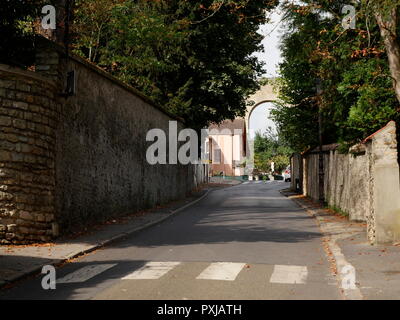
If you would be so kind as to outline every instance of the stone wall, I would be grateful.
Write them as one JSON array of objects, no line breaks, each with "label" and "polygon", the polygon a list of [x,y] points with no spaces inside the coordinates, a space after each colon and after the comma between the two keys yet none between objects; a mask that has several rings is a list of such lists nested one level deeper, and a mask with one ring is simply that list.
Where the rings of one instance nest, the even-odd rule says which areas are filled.
[{"label": "stone wall", "polygon": [[[56,178],[59,185],[56,194],[56,202],[61,229],[70,229],[79,224],[105,218],[118,213],[127,213],[153,207],[184,196],[193,188],[194,180],[193,173],[190,166],[174,165],[149,165],[146,160],[146,150],[149,145],[146,141],[146,133],[153,128],[159,128],[168,133],[169,120],[176,120],[148,103],[129,88],[103,75],[101,71],[77,59],[71,59],[68,63],[66,71],[74,70],[76,75],[76,94],[66,99],[57,133],[57,146],[56,157],[57,161]],[[178,128],[183,129],[181,121]]]},{"label": "stone wall", "polygon": [[[324,169],[324,197],[327,205],[348,214],[350,219],[354,221],[366,221],[368,237],[371,243],[389,243],[398,241],[400,237],[400,189],[399,168],[397,157],[396,127],[394,122],[390,122],[387,126],[365,140],[360,144],[351,148],[349,154],[342,154],[337,149],[338,145],[331,145],[323,147]],[[304,153],[302,157],[303,161],[302,168],[298,168],[300,162],[292,160],[292,171],[299,172],[303,169],[303,174],[301,178],[303,182],[302,193],[316,201],[319,201],[319,148]]]},{"label": "stone wall", "polygon": [[371,240],[378,243],[395,242],[400,242],[400,180],[397,145],[396,134],[396,124],[392,121],[385,127],[365,140],[370,167],[369,168],[370,176],[369,174],[370,202],[370,209],[367,213],[366,217],[368,224],[368,233]]},{"label": "stone wall", "polygon": [[[184,128],[184,123],[168,114],[139,92],[117,80],[98,68],[73,55],[66,61],[63,49],[47,41],[40,42],[35,73],[1,66],[0,71],[0,242],[5,243],[22,243],[36,241],[47,241],[61,233],[65,233],[115,216],[153,207],[184,197],[200,184],[208,180],[206,165],[149,165],[146,160],[146,150],[151,143],[145,141],[148,130],[158,128],[168,133],[169,121],[178,121],[178,129]],[[65,95],[66,80],[68,71],[75,71],[76,92],[70,96]]]},{"label": "stone wall", "polygon": [[4,65],[0,65],[0,242],[49,240],[53,233],[55,182],[55,147],[56,129],[59,117],[59,106],[56,101],[54,84],[32,72],[18,70]]},{"label": "stone wall", "polygon": [[369,179],[370,174],[369,169],[369,162],[365,153],[365,146],[357,146],[357,153],[354,148],[350,154],[342,154],[337,151],[330,151],[327,169],[327,174],[325,177],[325,197],[328,204],[332,207],[336,207],[344,212],[349,214],[350,219],[354,221],[366,221],[366,214],[370,209],[370,202]]}]

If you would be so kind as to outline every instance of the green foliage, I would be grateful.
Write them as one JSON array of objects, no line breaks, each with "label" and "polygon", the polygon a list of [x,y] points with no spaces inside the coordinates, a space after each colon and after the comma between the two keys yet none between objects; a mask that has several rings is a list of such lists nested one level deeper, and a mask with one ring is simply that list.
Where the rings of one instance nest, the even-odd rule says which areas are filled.
[{"label": "green foliage", "polygon": [[[282,46],[284,60],[280,67],[281,77],[281,98],[284,104],[279,106],[272,112],[273,118],[278,124],[281,134],[295,151],[303,151],[318,144],[318,114],[320,109],[322,116],[323,144],[340,142],[349,146],[379,129],[391,120],[399,120],[399,110],[390,75],[387,57],[377,24],[371,12],[361,5],[357,10],[357,24],[355,30],[344,30],[341,25],[342,20],[341,9],[347,2],[343,1],[307,0],[297,5],[284,1],[288,31],[283,39]],[[317,94],[317,79],[321,80],[321,93]]]},{"label": "green foliage", "polygon": [[33,28],[35,20],[39,17],[41,6],[43,4],[43,0],[2,0],[0,7],[0,63],[19,66],[24,68],[29,66],[33,63],[34,57],[34,35]]},{"label": "green foliage", "polygon": [[338,207],[333,205],[334,206],[327,206],[327,208],[331,210],[344,217],[348,218],[349,216],[349,214]]},{"label": "green foliage", "polygon": [[169,90],[167,82],[168,77],[174,78],[179,69],[179,63],[184,55],[183,48],[185,44],[185,40],[188,36],[188,30],[183,26],[181,21],[169,21],[168,14],[162,13],[165,5],[161,2],[145,2],[140,6],[132,1],[113,7],[111,25],[113,30],[118,30],[111,38],[101,57],[100,65],[111,66],[110,71],[126,82],[140,89],[159,103],[164,104],[167,100],[163,101],[164,95],[171,97],[172,103],[186,91],[190,81],[178,88],[174,95]]},{"label": "green foliage", "polygon": [[[210,0],[202,1],[163,0],[156,1],[142,0],[133,1],[124,0],[78,0],[75,12],[75,34],[74,51],[98,64],[119,78],[142,91],[169,111],[185,119],[190,126],[199,129],[211,122],[219,122],[225,119],[232,119],[245,113],[247,97],[259,88],[257,79],[263,73],[262,64],[251,54],[262,49],[261,42],[263,38],[258,32],[259,26],[267,21],[265,12],[276,5],[278,1],[214,1]],[[83,25],[89,26],[85,31]]]},{"label": "green foliage", "polygon": [[279,136],[273,133],[271,129],[270,129],[263,135],[257,132],[254,141],[254,159],[255,169],[261,172],[267,173],[271,171],[271,163],[274,162],[275,171],[280,172],[286,168],[290,163],[290,158],[292,151],[283,141]]},{"label": "green foliage", "polygon": [[[396,109],[397,101],[393,92],[392,83],[387,66],[386,60],[382,59],[370,58],[360,60],[354,63],[343,75],[343,80],[338,88],[338,92],[345,97],[350,97],[354,94],[353,102],[350,106],[347,118],[344,123],[349,129],[349,133],[348,140],[365,137],[371,133],[379,129],[391,119],[396,119],[397,113]],[[353,132],[352,136],[349,135]]]}]

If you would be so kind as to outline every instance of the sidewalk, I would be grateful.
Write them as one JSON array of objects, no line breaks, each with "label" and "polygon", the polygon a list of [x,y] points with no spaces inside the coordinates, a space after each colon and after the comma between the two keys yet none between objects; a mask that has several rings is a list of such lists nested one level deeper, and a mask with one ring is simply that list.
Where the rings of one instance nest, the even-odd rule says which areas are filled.
[{"label": "sidewalk", "polygon": [[224,179],[223,177],[215,176],[210,178],[210,183],[212,184],[229,185],[237,185],[242,183],[243,182],[238,180]]},{"label": "sidewalk", "polygon": [[[324,208],[305,197],[292,192],[288,190],[282,190],[281,193],[294,201],[311,215],[315,217],[324,235],[324,246],[332,266],[331,270],[336,277],[340,288],[347,299],[358,300],[379,300],[383,299],[387,300],[400,299],[400,246],[395,245],[385,246],[380,245],[376,246],[370,245],[367,239],[365,223],[350,222],[347,218],[334,213],[333,211]],[[355,268],[356,284],[356,288],[348,289],[341,284],[352,268]]]},{"label": "sidewalk", "polygon": [[137,213],[116,220],[112,220],[105,224],[94,226],[90,233],[69,238],[59,239],[53,243],[49,243],[32,245],[8,245],[0,246],[0,288],[31,275],[39,273],[44,265],[57,265],[63,263],[112,243],[136,232],[159,223],[165,220],[199,201],[208,195],[211,190],[220,187],[218,186],[209,185],[204,189],[183,200],[172,203],[162,208],[153,209],[145,212]]}]

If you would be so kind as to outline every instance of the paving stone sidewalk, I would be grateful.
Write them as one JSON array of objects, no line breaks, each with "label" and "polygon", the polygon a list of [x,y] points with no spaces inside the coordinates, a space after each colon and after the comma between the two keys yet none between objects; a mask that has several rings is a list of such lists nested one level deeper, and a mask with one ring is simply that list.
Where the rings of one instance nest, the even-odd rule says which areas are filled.
[{"label": "paving stone sidewalk", "polygon": [[172,203],[162,208],[159,208],[109,221],[105,224],[94,226],[90,232],[73,238],[61,238],[53,243],[49,243],[32,245],[4,245],[0,246],[0,288],[18,280],[33,274],[39,273],[44,265],[56,265],[97,249],[116,241],[136,232],[161,222],[204,198],[213,188],[223,187],[223,185],[216,186],[210,185],[202,190],[183,200]]},{"label": "paving stone sidewalk", "polygon": [[334,262],[337,266],[333,271],[336,275],[340,287],[342,280],[340,270],[345,265],[350,265],[355,268],[356,282],[357,289],[353,290],[342,290],[348,299],[381,300],[400,300],[400,244],[388,245],[372,245],[368,242],[365,223],[361,223],[349,221],[348,218],[335,213],[331,210],[322,207],[318,204],[303,196],[292,192],[288,190],[282,190],[281,193],[298,203],[298,205],[305,209],[317,219],[322,231],[329,242],[334,244],[337,252],[331,252],[333,258],[339,257]]}]

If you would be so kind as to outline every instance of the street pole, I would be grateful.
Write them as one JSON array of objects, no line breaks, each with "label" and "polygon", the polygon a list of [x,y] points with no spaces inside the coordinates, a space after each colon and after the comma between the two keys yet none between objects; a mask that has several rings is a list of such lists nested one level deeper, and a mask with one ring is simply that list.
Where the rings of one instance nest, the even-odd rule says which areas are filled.
[{"label": "street pole", "polygon": [[318,124],[319,146],[319,197],[319,201],[323,204],[325,200],[324,193],[324,164],[323,143],[322,122],[322,111],[321,94],[322,96],[321,80],[317,78],[317,92],[318,114]]}]

